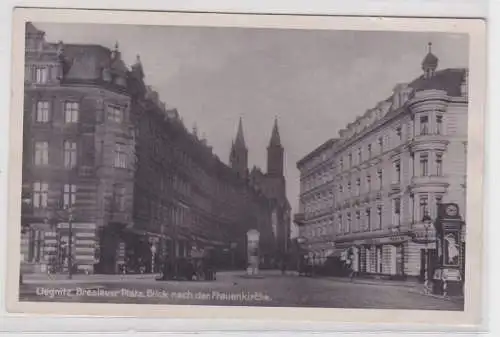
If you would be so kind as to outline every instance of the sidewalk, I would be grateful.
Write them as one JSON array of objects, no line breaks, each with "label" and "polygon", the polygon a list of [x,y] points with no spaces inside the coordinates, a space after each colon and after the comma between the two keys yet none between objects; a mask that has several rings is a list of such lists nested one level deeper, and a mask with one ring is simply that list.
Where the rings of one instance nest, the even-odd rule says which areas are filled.
[{"label": "sidewalk", "polygon": [[159,274],[91,274],[87,275],[83,274],[78,274],[72,275],[72,279],[68,279],[68,274],[56,274],[37,273],[33,274],[23,274],[23,283],[27,284],[40,283],[55,283],[59,284],[68,283],[77,283],[81,282],[88,283],[94,283],[111,282],[115,283],[131,281],[144,281],[148,282],[155,281],[155,278],[159,277]]},{"label": "sidewalk", "polygon": [[359,278],[355,278],[351,281],[350,277],[330,276],[319,276],[319,278],[323,278],[328,279],[335,281],[359,284],[379,285],[384,286],[394,286],[415,289],[419,289],[424,290],[424,285],[420,283],[415,281],[393,280],[379,279]]},{"label": "sidewalk", "polygon": [[425,290],[424,284],[414,281],[391,280],[377,279],[373,279],[355,278],[351,281],[348,277],[323,277],[325,278],[334,281],[357,284],[362,284],[384,286],[389,286],[405,288],[409,290],[409,292],[421,295],[440,299],[447,300],[454,302],[463,302],[465,297],[461,296],[449,296],[437,295]]}]

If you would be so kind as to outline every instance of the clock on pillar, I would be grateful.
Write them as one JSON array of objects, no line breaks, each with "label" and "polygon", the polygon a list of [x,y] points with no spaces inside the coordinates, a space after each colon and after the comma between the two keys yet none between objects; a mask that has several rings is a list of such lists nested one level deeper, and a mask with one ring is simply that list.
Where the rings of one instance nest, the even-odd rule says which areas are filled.
[{"label": "clock on pillar", "polygon": [[438,211],[438,216],[435,222],[436,232],[436,245],[438,256],[437,266],[434,272],[433,282],[434,284],[434,292],[439,294],[446,295],[458,294],[462,292],[464,266],[462,265],[464,260],[463,256],[465,252],[461,243],[462,228],[465,224],[460,214],[460,210],[458,205],[454,203],[439,204]]}]

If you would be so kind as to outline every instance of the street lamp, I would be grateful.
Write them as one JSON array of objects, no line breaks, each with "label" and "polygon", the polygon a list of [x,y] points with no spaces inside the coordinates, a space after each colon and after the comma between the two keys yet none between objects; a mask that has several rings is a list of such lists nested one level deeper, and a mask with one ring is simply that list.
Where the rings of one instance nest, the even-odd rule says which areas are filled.
[{"label": "street lamp", "polygon": [[306,240],[304,237],[300,236],[296,238],[297,246],[297,258],[298,256],[297,263],[299,265],[297,265],[299,276],[301,272],[302,261],[303,259],[302,253],[303,254],[302,250],[303,248],[304,243],[305,245]]},{"label": "street lamp", "polygon": [[429,262],[428,249],[428,242],[429,244],[428,235],[429,229],[432,223],[432,219],[431,218],[428,214],[424,214],[422,221],[424,225],[425,233],[425,246],[424,255],[425,259],[424,270],[424,284],[425,292],[428,292],[429,289],[428,284],[428,266]]}]

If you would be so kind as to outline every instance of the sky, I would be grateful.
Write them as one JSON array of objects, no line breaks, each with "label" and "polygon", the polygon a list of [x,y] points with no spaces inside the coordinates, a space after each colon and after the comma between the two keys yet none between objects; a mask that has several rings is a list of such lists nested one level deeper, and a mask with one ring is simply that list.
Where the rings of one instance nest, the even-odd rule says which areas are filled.
[{"label": "sky", "polygon": [[293,30],[273,29],[195,27],[35,23],[36,27],[46,32],[46,40],[55,42],[100,44],[112,49],[117,41],[124,61],[131,66],[139,53],[145,74],[145,81],[159,93],[160,99],[169,106],[177,108],[189,130],[196,124],[199,135],[204,135],[214,151],[224,162],[228,162],[230,148],[237,131],[238,121],[242,117],[245,139],[249,152],[249,169],[254,165],[266,169],[266,149],[271,135],[274,119],[278,118],[281,141],[285,149],[285,174],[287,182],[287,193],[293,212],[297,211],[300,188],[297,161],[329,139],[337,137],[338,131],[391,94],[396,84],[409,82],[422,74],[421,63],[427,52],[428,42],[432,42],[432,51],[439,59],[439,69],[468,66],[468,39],[466,35],[447,33]]}]

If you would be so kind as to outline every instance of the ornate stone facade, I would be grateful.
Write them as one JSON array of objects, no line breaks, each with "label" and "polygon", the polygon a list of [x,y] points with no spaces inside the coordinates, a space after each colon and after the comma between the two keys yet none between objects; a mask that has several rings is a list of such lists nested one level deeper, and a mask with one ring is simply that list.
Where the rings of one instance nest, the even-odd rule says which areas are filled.
[{"label": "ornate stone facade", "polygon": [[455,202],[465,211],[466,150],[467,130],[467,69],[453,69],[437,70],[438,58],[430,51],[421,64],[424,74],[410,83],[397,85],[392,96],[378,104],[339,132],[339,137],[329,140],[298,162],[301,178],[300,210],[295,218],[302,236],[307,239],[310,252],[320,262],[330,255],[338,255],[343,249],[352,248],[356,267],[359,272],[397,276],[422,276],[425,263],[423,249],[432,248],[435,235],[432,226],[426,228],[424,221],[428,217],[435,220],[438,202]]}]

